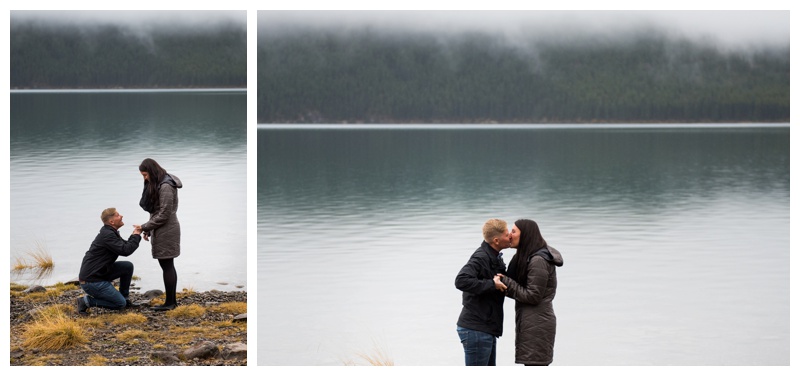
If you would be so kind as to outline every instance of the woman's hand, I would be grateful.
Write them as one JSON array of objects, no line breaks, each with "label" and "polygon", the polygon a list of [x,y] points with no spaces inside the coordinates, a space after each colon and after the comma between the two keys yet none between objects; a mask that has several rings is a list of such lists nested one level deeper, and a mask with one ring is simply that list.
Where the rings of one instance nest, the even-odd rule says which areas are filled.
[{"label": "woman's hand", "polygon": [[505,292],[507,288],[507,286],[503,283],[501,282],[500,277],[501,279],[501,274],[497,274],[493,279],[495,286],[496,289],[502,292]]}]

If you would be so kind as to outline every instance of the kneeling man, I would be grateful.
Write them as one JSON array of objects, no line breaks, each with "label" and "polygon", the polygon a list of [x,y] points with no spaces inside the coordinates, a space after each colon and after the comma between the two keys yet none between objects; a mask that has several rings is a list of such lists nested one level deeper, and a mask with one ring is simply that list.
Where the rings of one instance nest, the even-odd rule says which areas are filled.
[{"label": "kneeling man", "polygon": [[[104,225],[100,230],[83,259],[79,274],[80,286],[87,295],[77,298],[77,310],[79,314],[88,315],[87,309],[91,307],[100,307],[117,310],[130,306],[129,295],[129,290],[134,268],[132,263],[128,261],[116,261],[119,256],[129,256],[138,248],[142,231],[140,225],[133,225],[134,230],[127,241],[122,238],[118,231],[124,224],[123,218],[115,208],[107,208],[101,214],[101,219]],[[120,278],[119,291],[113,286],[112,281]]]}]

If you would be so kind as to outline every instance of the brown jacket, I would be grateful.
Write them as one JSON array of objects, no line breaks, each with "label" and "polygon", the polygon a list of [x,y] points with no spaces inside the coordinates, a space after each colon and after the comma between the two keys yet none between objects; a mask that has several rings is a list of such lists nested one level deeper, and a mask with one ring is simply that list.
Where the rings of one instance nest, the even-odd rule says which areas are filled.
[{"label": "brown jacket", "polygon": [[509,277],[503,277],[502,282],[507,285],[506,295],[516,300],[515,307],[515,335],[515,363],[530,365],[548,365],[552,363],[556,329],[556,317],[553,310],[552,301],[556,293],[557,284],[556,267],[563,265],[563,259],[560,253],[554,248],[548,246],[545,253],[543,249],[538,251],[529,259],[527,281],[527,286],[523,287]]},{"label": "brown jacket", "polygon": [[180,254],[180,224],[176,214],[178,207],[178,198],[177,189],[183,187],[180,179],[173,175],[169,175],[175,185],[164,182],[160,185],[158,193],[159,197],[159,204],[151,214],[149,221],[141,225],[144,234],[149,232],[153,259],[165,259],[178,257]]}]

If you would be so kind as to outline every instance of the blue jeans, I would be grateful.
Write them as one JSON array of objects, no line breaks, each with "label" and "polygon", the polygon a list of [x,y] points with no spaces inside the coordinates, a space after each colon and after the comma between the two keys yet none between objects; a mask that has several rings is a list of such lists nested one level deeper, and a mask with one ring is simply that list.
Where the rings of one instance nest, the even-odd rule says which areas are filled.
[{"label": "blue jeans", "polygon": [[464,348],[465,356],[465,366],[496,366],[496,349],[497,337],[487,333],[457,326],[457,332]]},{"label": "blue jeans", "polygon": [[119,292],[110,281],[88,282],[81,284],[81,288],[88,294],[84,298],[88,307],[101,307],[116,310],[120,310],[126,306],[126,300],[129,295],[129,290],[134,268],[133,264],[128,261],[118,261],[113,264],[111,272],[108,277],[111,281],[119,277],[120,281]]}]

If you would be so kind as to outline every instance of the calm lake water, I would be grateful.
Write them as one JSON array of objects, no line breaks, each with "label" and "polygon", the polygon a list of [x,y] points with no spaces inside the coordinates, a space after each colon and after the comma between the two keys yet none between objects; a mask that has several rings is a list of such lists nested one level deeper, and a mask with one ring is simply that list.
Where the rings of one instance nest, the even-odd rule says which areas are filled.
[{"label": "calm lake water", "polygon": [[[246,92],[242,90],[143,91],[90,91],[12,92],[10,110],[10,235],[11,265],[19,258],[29,260],[28,252],[41,246],[52,258],[55,266],[50,276],[39,278],[34,274],[11,275],[12,281],[25,284],[65,282],[77,277],[83,256],[102,225],[98,215],[106,207],[117,207],[126,225],[120,231],[125,239],[132,233],[132,225],[145,223],[150,216],[138,206],[143,184],[137,165],[148,156],[181,179],[185,187],[179,190],[182,254],[174,261],[178,272],[178,289],[211,290],[246,290]],[[159,264],[151,257],[150,243],[142,241],[138,250],[126,260],[133,261],[140,291],[164,288]]]},{"label": "calm lake water", "polygon": [[[455,276],[481,241],[481,227],[488,218],[536,219],[546,240],[562,252],[566,264],[558,270],[559,286],[554,306],[558,321],[554,365],[789,365],[789,246],[789,126],[784,124],[769,126],[732,126],[505,127],[501,129],[482,127],[311,128],[262,125],[258,132],[258,365],[323,365],[366,364],[359,354],[375,355],[380,350],[397,365],[463,365],[463,355],[455,324],[461,308],[461,293],[454,286]],[[498,341],[498,365],[514,365],[514,302],[507,298],[504,335]],[[507,249],[503,257],[508,264],[515,250]]]}]

